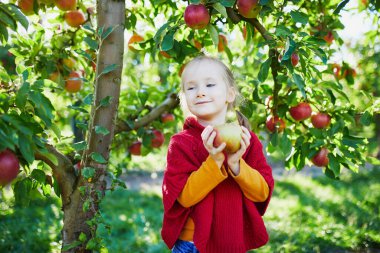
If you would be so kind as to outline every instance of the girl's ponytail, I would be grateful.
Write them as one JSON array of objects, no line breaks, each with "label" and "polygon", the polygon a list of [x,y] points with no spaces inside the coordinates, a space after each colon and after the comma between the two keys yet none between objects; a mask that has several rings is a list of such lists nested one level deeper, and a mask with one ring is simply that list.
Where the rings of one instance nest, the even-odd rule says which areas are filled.
[{"label": "girl's ponytail", "polygon": [[240,125],[245,127],[249,130],[251,130],[251,126],[249,121],[247,117],[246,117],[239,111],[235,109],[236,116],[237,120]]}]

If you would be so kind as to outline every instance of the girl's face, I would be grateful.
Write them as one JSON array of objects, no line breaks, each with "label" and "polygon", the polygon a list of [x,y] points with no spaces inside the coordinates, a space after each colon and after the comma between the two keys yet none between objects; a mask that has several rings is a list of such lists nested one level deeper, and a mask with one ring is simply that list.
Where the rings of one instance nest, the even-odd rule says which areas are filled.
[{"label": "girl's face", "polygon": [[233,102],[235,98],[235,91],[229,86],[224,77],[224,70],[219,64],[210,60],[203,60],[197,63],[194,63],[186,69],[182,76],[183,80],[183,90],[187,106],[190,112],[200,120],[210,122],[221,124],[225,122],[228,104]]}]

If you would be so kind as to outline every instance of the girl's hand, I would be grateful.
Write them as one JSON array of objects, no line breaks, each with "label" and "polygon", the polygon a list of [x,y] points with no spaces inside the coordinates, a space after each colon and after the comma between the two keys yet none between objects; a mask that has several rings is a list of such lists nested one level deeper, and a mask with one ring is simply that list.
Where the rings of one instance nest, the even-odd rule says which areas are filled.
[{"label": "girl's hand", "polygon": [[223,153],[222,152],[226,145],[226,143],[222,143],[219,147],[214,147],[213,143],[216,136],[216,132],[214,130],[212,126],[207,126],[203,131],[201,135],[202,140],[205,147],[208,152],[215,162],[217,163],[218,167],[221,167],[223,163],[225,158]]},{"label": "girl's hand", "polygon": [[238,175],[240,171],[240,167],[239,163],[242,156],[243,155],[250,144],[251,135],[249,131],[246,127],[242,126],[241,125],[242,131],[242,136],[241,145],[240,149],[236,152],[232,154],[229,154],[227,158],[228,165],[234,174],[234,175]]}]

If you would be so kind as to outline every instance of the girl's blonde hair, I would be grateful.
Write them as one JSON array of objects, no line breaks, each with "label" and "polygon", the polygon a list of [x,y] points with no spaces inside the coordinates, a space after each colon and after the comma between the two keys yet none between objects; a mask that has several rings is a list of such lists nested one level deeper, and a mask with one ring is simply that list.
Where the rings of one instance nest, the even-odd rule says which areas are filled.
[{"label": "girl's blonde hair", "polygon": [[204,61],[209,61],[214,63],[218,65],[222,68],[223,72],[223,77],[227,84],[228,84],[229,88],[232,88],[235,93],[235,98],[234,102],[228,104],[228,110],[231,111],[237,106],[237,101],[240,96],[240,94],[236,84],[235,79],[231,70],[220,60],[216,58],[204,55],[201,55],[196,57],[187,63],[186,64],[181,75],[181,84],[180,101],[181,107],[185,114],[186,115],[191,115],[191,114],[187,108],[185,101],[184,94],[184,88],[183,77],[189,68],[195,66],[200,63]]}]

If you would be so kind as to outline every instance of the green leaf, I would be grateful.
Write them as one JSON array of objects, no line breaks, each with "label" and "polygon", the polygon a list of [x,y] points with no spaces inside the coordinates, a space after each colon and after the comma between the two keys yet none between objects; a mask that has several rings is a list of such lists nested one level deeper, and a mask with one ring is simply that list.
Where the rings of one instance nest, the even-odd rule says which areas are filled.
[{"label": "green leaf", "polygon": [[260,82],[264,82],[267,78],[269,71],[269,70],[271,63],[272,58],[268,58],[265,62],[261,64],[260,69],[258,75],[258,79]]},{"label": "green leaf", "polygon": [[306,43],[307,44],[308,44],[312,46],[323,46],[327,44],[326,41],[320,38],[312,36],[308,37],[307,36]]},{"label": "green leaf", "polygon": [[281,24],[276,27],[276,31],[275,32],[276,36],[282,37],[286,38],[285,37],[291,36],[292,33],[289,28],[288,28],[284,25]]},{"label": "green leaf", "polygon": [[116,64],[111,64],[107,66],[103,69],[103,70],[99,76],[105,74],[109,73],[113,71],[118,68],[118,65]]},{"label": "green leaf", "polygon": [[105,31],[102,32],[101,36],[101,40],[103,40],[107,38],[116,28],[118,26],[112,26],[108,27]]},{"label": "green leaf", "polygon": [[97,134],[101,134],[104,135],[104,136],[109,134],[110,133],[108,129],[102,126],[95,126],[95,131]]},{"label": "green leaf", "polygon": [[40,150],[41,153],[45,156],[56,166],[58,166],[58,158],[52,153],[47,152],[49,151],[42,151]]},{"label": "green leaf", "polygon": [[166,23],[159,28],[153,38],[156,43],[156,44],[160,44],[161,41],[160,41],[162,37],[166,34],[167,31],[166,30],[169,26],[170,22],[168,22]]},{"label": "green leaf", "polygon": [[100,101],[100,106],[105,107],[109,106],[113,98],[112,96],[107,96]]},{"label": "green leaf", "polygon": [[233,6],[236,1],[237,0],[221,0],[220,2],[223,6],[228,7],[233,7]]},{"label": "green leaf", "polygon": [[98,163],[105,164],[107,163],[107,159],[106,161],[103,156],[100,153],[94,152],[91,154],[91,158]]},{"label": "green leaf", "polygon": [[289,37],[288,36],[285,47],[285,52],[281,60],[281,62],[285,61],[291,58],[291,56],[294,51],[296,47],[296,44],[294,40],[293,40]]},{"label": "green leaf", "polygon": [[0,7],[5,11],[11,15],[15,21],[19,22],[27,31],[29,24],[28,20],[25,16],[20,10],[19,8],[12,4],[0,4]]},{"label": "green leaf", "polygon": [[174,42],[174,37],[176,30],[171,30],[171,31],[167,33],[164,37],[161,45],[161,49],[164,51],[167,51],[173,48]]},{"label": "green leaf", "polygon": [[355,137],[351,136],[345,136],[347,137],[343,137],[342,142],[343,145],[349,146],[354,148],[358,148],[358,144],[362,144],[364,143],[364,139],[362,138]]},{"label": "green leaf", "polygon": [[97,50],[99,46],[98,42],[94,40],[90,37],[86,37],[85,36],[84,41],[91,49],[96,50]]},{"label": "green leaf", "polygon": [[320,48],[311,48],[321,60],[324,63],[322,64],[327,64],[327,60],[328,58],[324,50]]},{"label": "green leaf", "polygon": [[373,165],[379,166],[380,164],[380,160],[375,157],[367,156],[366,158],[367,162],[368,162]]},{"label": "green leaf", "polygon": [[214,9],[216,10],[226,18],[228,18],[227,12],[226,11],[226,7],[220,3],[214,3],[213,6]]},{"label": "green leaf", "polygon": [[91,105],[93,102],[93,94],[91,94],[93,93],[89,94],[83,99],[83,103],[87,105]]},{"label": "green leaf", "polygon": [[81,232],[80,236],[79,234],[79,239],[81,242],[85,242],[87,239],[87,237],[85,233]]},{"label": "green leaf", "polygon": [[50,127],[51,124],[54,117],[53,113],[54,109],[54,108],[50,101],[47,97],[44,96],[44,94],[37,91],[32,91],[28,93],[35,106],[35,112],[37,116],[41,118],[44,122],[46,126]]},{"label": "green leaf", "polygon": [[213,42],[215,46],[217,46],[219,41],[219,34],[216,28],[210,23],[207,26],[208,33],[209,33]]},{"label": "green leaf", "polygon": [[328,154],[329,162],[329,167],[334,173],[335,177],[338,177],[340,174],[340,164],[337,158],[331,153]]},{"label": "green leaf", "polygon": [[45,175],[44,171],[43,171],[39,169],[34,169],[31,174],[31,177],[38,181],[39,183],[44,184],[45,184],[46,179],[46,175]]},{"label": "green leaf", "polygon": [[369,126],[373,120],[372,116],[367,110],[360,118],[360,122],[362,125]]},{"label": "green leaf", "polygon": [[15,202],[17,206],[28,207],[31,199],[30,197],[30,193],[32,189],[32,182],[30,178],[25,178],[15,183],[14,189],[15,201]]},{"label": "green leaf", "polygon": [[301,93],[305,100],[306,99],[305,84],[305,83],[302,77],[296,73],[293,73],[293,79],[298,88],[301,92]]},{"label": "green leaf", "polygon": [[291,11],[290,14],[292,18],[296,23],[300,23],[306,25],[308,22],[308,17],[309,19],[308,15],[303,13],[299,11]]},{"label": "green leaf", "polygon": [[15,20],[11,17],[7,11],[5,11],[1,8],[2,4],[0,6],[0,22],[1,22],[7,26],[11,29],[15,31],[16,29],[17,31],[17,25]]},{"label": "green leaf", "polygon": [[25,106],[28,97],[27,94],[28,94],[30,90],[30,86],[28,82],[24,82],[20,88],[17,92],[16,97],[16,103],[17,107],[21,109],[22,110]]},{"label": "green leaf", "polygon": [[91,167],[85,167],[81,170],[81,174],[84,178],[88,179],[91,178],[95,175],[95,169]]},{"label": "green leaf", "polygon": [[280,143],[279,145],[282,152],[284,156],[284,157],[288,157],[290,154],[292,149],[292,145],[291,141],[288,137],[286,133],[284,133],[280,139]]},{"label": "green leaf", "polygon": [[86,249],[92,250],[96,249],[97,245],[95,238],[91,238],[87,243],[86,245]]},{"label": "green leaf", "polygon": [[270,141],[271,143],[275,148],[279,143],[278,144],[279,140],[279,136],[277,131],[275,132],[271,135]]},{"label": "green leaf", "polygon": [[68,106],[69,109],[73,109],[73,110],[85,113],[87,113],[89,112],[85,109],[79,106],[71,105]]},{"label": "green leaf", "polygon": [[22,154],[25,160],[30,164],[35,160],[33,148],[32,149],[33,142],[31,138],[23,134],[19,134],[19,147]]},{"label": "green leaf", "polygon": [[65,245],[62,247],[62,251],[67,251],[76,247],[82,244],[83,243],[79,241],[75,241],[70,244]]},{"label": "green leaf", "polygon": [[8,37],[8,31],[6,27],[2,25],[1,21],[0,23],[0,38],[1,40],[4,44],[7,43]]},{"label": "green leaf", "polygon": [[340,12],[350,0],[345,0],[341,2],[340,2],[337,7],[334,11],[333,14],[339,14]]},{"label": "green leaf", "polygon": [[77,151],[85,150],[87,147],[87,143],[86,141],[82,141],[80,142],[79,142],[72,144],[72,147]]}]

